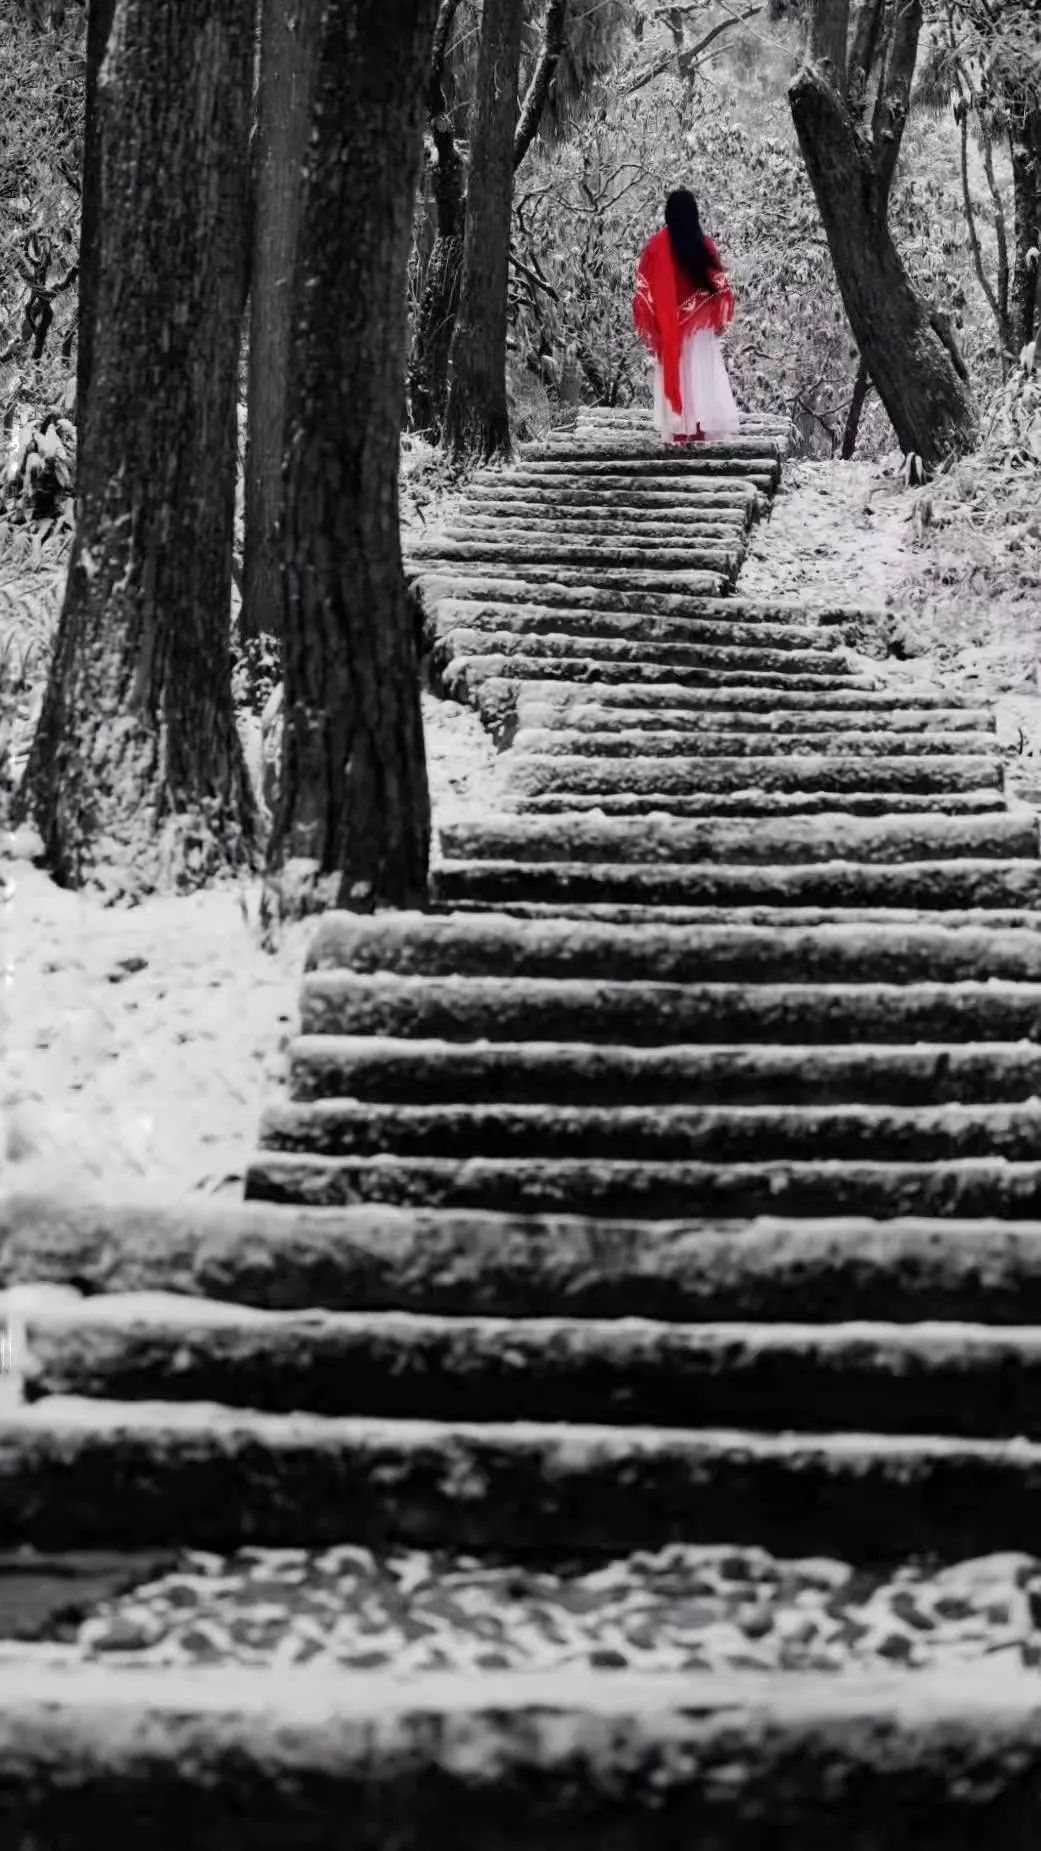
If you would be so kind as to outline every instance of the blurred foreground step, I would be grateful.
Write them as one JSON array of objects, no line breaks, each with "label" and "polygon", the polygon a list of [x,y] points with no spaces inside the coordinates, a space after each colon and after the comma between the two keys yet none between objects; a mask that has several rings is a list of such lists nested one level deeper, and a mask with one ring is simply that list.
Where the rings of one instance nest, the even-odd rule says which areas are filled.
[{"label": "blurred foreground step", "polygon": [[171,1208],[149,1202],[93,1203],[14,1194],[0,1200],[0,1279],[5,1287],[78,1286],[88,1293],[172,1292],[277,1310],[401,1310],[479,1316],[649,1317],[677,1321],[780,1318],[831,1322],[851,1314],[875,1320],[978,1319],[984,1311],[992,1325],[1041,1323],[1041,1222],[836,1218],[795,1220],[769,1215],[750,1221],[693,1217],[682,1221],[413,1210],[379,1206],[328,1210],[191,1199]]},{"label": "blurred foreground step", "polygon": [[956,1323],[679,1323],[643,1319],[481,1318],[395,1312],[271,1312],[168,1294],[45,1302],[26,1314],[24,1330],[32,1397],[77,1395],[132,1401],[149,1400],[161,1376],[167,1402],[208,1402],[272,1412],[476,1422],[540,1421],[685,1428],[745,1426],[818,1434],[825,1408],[830,1432],[999,1438],[1010,1432],[1033,1439],[1041,1438],[1041,1329]]},{"label": "blurred foreground step", "polygon": [[679,1845],[761,1851],[1022,1851],[1031,1845],[1041,1787],[1041,1705],[1035,1677],[1006,1669],[838,1680],[827,1676],[719,1672],[684,1676],[574,1671],[397,1678],[390,1674],[332,1675],[326,1670],[187,1670],[183,1672],[12,1666],[0,1674],[0,1827],[10,1843],[92,1851],[104,1843],[151,1850],[337,1851],[348,1819],[353,1851],[426,1851],[433,1843],[471,1851],[671,1851]]},{"label": "blurred foreground step", "polygon": [[182,1541],[198,1548],[403,1544],[516,1554],[620,1553],[675,1541],[752,1542],[780,1553],[827,1552],[854,1561],[887,1561],[926,1551],[954,1559],[998,1549],[1035,1547],[1041,1515],[1041,1446],[1030,1441],[873,1434],[769,1434],[732,1430],[521,1422],[463,1422],[265,1413],[201,1403],[128,1402],[52,1397],[0,1417],[0,1465],[6,1488],[0,1515],[0,1548],[145,1548]]}]

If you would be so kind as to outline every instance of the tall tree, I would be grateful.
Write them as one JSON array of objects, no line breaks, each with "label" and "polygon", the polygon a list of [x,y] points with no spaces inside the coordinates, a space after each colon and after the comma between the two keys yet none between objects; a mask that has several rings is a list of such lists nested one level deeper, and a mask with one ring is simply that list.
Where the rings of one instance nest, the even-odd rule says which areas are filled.
[{"label": "tall tree", "polygon": [[98,80],[115,10],[115,0],[89,0],[87,26],[83,159],[79,261],[79,298],[77,344],[77,422],[81,434],[85,426],[87,400],[92,358],[97,296],[100,225],[100,114],[98,104]]},{"label": "tall tree", "polygon": [[511,452],[506,385],[506,350],[509,256],[523,0],[484,0],[471,143],[471,174],[480,176],[480,186],[469,186],[458,310],[449,361],[449,386],[444,428],[445,443],[457,454],[489,458]]},{"label": "tall tree", "polygon": [[[960,133],[962,193],[969,241],[977,277],[994,318],[1005,372],[1041,327],[1041,267],[1037,255],[1041,242],[1041,19],[1034,0],[932,0],[929,16],[936,26],[915,100],[953,108]],[[996,264],[993,278],[987,273],[971,185],[968,155],[970,121],[975,127],[994,221]],[[1002,142],[1008,149],[1012,188],[1012,209],[1007,211],[993,154]]]},{"label": "tall tree", "polygon": [[419,689],[417,625],[403,574],[399,531],[398,470],[406,359],[406,283],[414,198],[420,163],[423,94],[436,0],[325,0],[325,5],[299,10],[299,29],[311,35],[314,76],[292,303],[287,382],[283,629],[284,719],[281,790],[269,862],[282,911],[301,911],[331,901],[353,908],[422,904],[426,895],[430,820]]},{"label": "tall tree", "polygon": [[427,132],[437,233],[426,270],[409,367],[408,384],[409,419],[412,429],[424,431],[435,441],[440,437],[447,389],[448,359],[458,302],[465,216],[466,173],[445,93],[445,72],[449,40],[460,0],[440,0],[427,85]]},{"label": "tall tree", "polygon": [[[428,132],[437,233],[427,270],[417,322],[409,373],[410,422],[413,429],[424,430],[435,440],[441,437],[448,387],[449,356],[459,302],[467,187],[466,172],[445,95],[445,71],[450,35],[460,0],[440,0],[428,86]],[[567,0],[546,0],[539,45],[514,132],[513,164],[516,171],[539,132],[566,40]]]},{"label": "tall tree", "polygon": [[965,370],[946,318],[920,298],[894,245],[888,223],[889,200],[907,113],[922,21],[922,0],[862,0],[852,23],[849,0],[812,0],[808,55],[790,90],[791,108],[806,167],[815,192],[845,308],[864,361],[904,451],[918,455],[927,470],[975,443],[977,426]]},{"label": "tall tree", "polygon": [[192,886],[250,855],[255,817],[232,708],[228,631],[235,473],[235,396],[247,236],[248,142],[253,50],[253,0],[117,0],[96,92],[102,203],[92,341],[79,472],[80,516],[52,666],[19,804],[35,815],[54,874],[69,886],[117,882],[130,893],[169,883]]},{"label": "tall tree", "polygon": [[249,356],[248,420],[245,477],[245,535],[241,629],[244,636],[279,633],[282,615],[281,550],[279,530],[291,281],[294,267],[302,174],[308,130],[311,74],[309,64],[314,42],[299,9],[291,9],[284,0],[260,0],[261,54],[253,176],[254,189]]}]

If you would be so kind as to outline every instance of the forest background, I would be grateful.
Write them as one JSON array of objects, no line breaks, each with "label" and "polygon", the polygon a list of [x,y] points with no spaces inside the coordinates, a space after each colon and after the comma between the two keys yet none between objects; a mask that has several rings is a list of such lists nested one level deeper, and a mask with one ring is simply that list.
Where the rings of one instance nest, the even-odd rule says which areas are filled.
[{"label": "forest background", "polygon": [[[537,137],[515,179],[507,386],[513,437],[522,441],[570,418],[578,401],[617,405],[647,398],[647,364],[631,333],[629,306],[634,259],[672,184],[691,183],[725,252],[742,307],[727,355],[739,402],[791,416],[798,455],[821,465],[854,454],[889,479],[915,476],[914,460],[895,453],[892,429],[875,393],[858,391],[858,354],[793,126],[787,90],[801,62],[806,26],[798,0],[698,0],[661,6],[646,0],[569,0],[562,49]],[[930,0],[890,209],[892,235],[916,287],[951,326],[981,415],[982,447],[906,499],[901,516],[928,565],[898,618],[883,625],[882,646],[900,656],[927,653],[950,635],[944,614],[953,597],[972,637],[992,618],[1013,612],[1026,671],[1040,596],[1041,398],[1033,351],[1011,352],[999,305],[1015,217],[1007,123],[996,100],[994,39],[982,50],[973,9],[992,0]],[[85,17],[81,0],[0,0],[0,785],[11,789],[40,698],[72,533],[75,472],[76,297]],[[435,520],[440,500],[458,484],[458,466],[415,430],[402,440],[405,523]],[[455,152],[465,161],[479,7],[461,0],[454,14],[443,88]],[[279,677],[275,641],[246,627],[236,638],[238,704],[259,719]],[[435,138],[430,137],[410,270],[410,326],[414,337],[435,252]],[[1006,52],[1018,79],[1041,95],[1041,59],[1019,35]],[[546,20],[535,4],[526,25],[526,74],[533,72]]]},{"label": "forest background", "polygon": [[[892,199],[892,235],[917,284],[952,321],[981,419],[981,446],[920,486],[873,393],[865,398],[852,461],[840,461],[859,362],[793,126],[787,88],[801,61],[805,21],[768,0],[700,0],[672,9],[641,0],[569,0],[568,37],[540,132],[517,174],[508,354],[509,417],[517,442],[572,419],[577,401],[649,401],[646,362],[630,331],[630,290],[638,246],[659,221],[663,192],[676,182],[692,184],[723,247],[740,299],[728,360],[742,402],[792,417],[797,447],[770,519],[757,530],[741,582],[746,594],[857,602],[868,612],[856,647],[998,705],[1000,737],[1029,777],[1041,763],[1041,388],[1032,355],[1006,354],[987,292],[1000,289],[1000,229],[1014,231],[1008,139],[975,65],[966,84],[944,55],[945,13],[930,7]],[[57,887],[4,830],[6,801],[24,765],[45,686],[72,539],[75,474],[76,304],[84,44],[81,0],[0,0],[0,904],[9,986],[0,1154],[22,1186],[139,1186],[236,1192],[261,1108],[280,1083],[308,925],[291,928],[271,956],[258,926],[256,881],[117,909]],[[427,692],[423,706],[435,823],[452,805],[487,804],[496,751],[475,716]],[[279,665],[274,637],[241,638],[239,597],[232,608],[237,715],[255,782],[268,795],[279,757],[266,722],[277,705]],[[457,465],[418,431],[402,438],[402,515],[406,534],[437,521],[461,481]],[[451,119],[459,150],[466,153],[466,89],[478,25],[476,0],[458,0]],[[415,327],[434,252],[433,172],[427,164],[410,269],[410,316]],[[526,31],[525,77],[537,59],[545,15],[534,0]],[[240,461],[244,454],[247,356],[243,353]]]}]

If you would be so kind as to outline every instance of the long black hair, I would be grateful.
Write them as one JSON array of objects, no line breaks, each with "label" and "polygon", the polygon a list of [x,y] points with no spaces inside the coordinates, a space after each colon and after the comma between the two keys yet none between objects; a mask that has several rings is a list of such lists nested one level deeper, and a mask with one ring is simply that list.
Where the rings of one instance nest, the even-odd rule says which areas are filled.
[{"label": "long black hair", "polygon": [[713,264],[701,226],[698,206],[694,196],[686,187],[670,192],[666,201],[665,215],[673,256],[679,270],[697,289],[714,288]]}]

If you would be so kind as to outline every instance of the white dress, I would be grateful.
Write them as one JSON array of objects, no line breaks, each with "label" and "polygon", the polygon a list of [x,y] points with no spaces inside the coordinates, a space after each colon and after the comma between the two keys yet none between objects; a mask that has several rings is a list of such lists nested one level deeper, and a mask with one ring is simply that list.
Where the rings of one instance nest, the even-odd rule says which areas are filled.
[{"label": "white dress", "polygon": [[684,338],[680,354],[680,381],[683,412],[677,415],[665,397],[661,361],[654,362],[654,420],[663,439],[668,442],[678,435],[693,434],[699,423],[706,437],[724,437],[734,435],[740,430],[740,416],[729,382],[719,336],[714,331],[702,329]]}]

